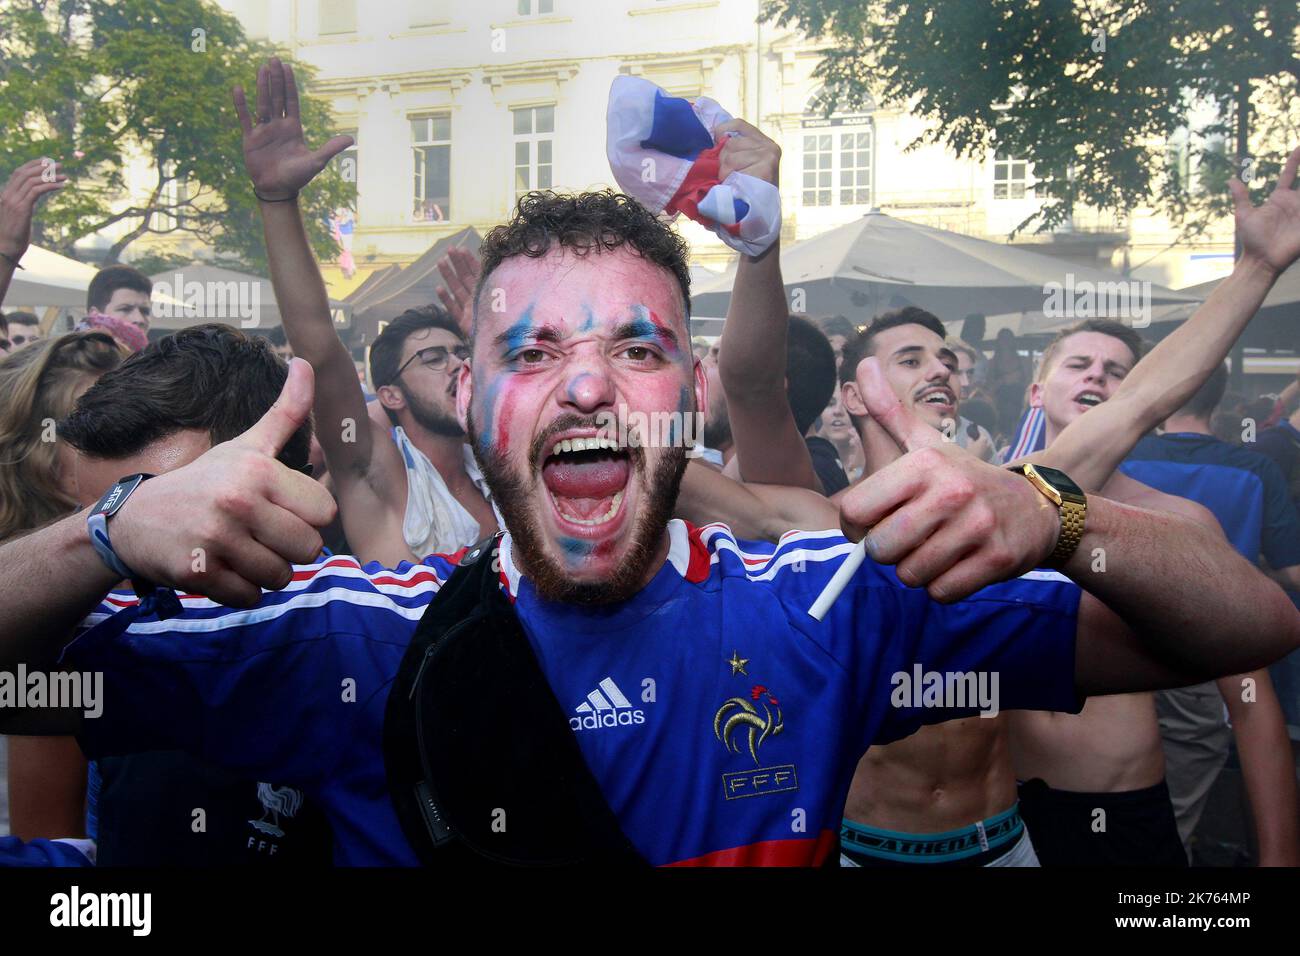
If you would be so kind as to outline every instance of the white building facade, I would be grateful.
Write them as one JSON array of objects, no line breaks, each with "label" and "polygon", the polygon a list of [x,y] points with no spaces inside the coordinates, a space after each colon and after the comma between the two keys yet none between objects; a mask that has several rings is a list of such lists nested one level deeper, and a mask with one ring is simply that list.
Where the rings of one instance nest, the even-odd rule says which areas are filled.
[{"label": "white building facade", "polygon": [[[981,161],[959,160],[938,145],[905,151],[924,126],[904,111],[878,108],[826,117],[820,105],[820,86],[813,76],[821,48],[795,32],[757,23],[758,0],[222,0],[252,36],[278,44],[318,70],[310,91],[331,103],[338,131],[354,134],[358,145],[340,158],[356,176],[358,193],[353,250],[358,272],[349,280],[327,267],[332,294],[343,295],[377,267],[411,261],[439,238],[471,225],[483,232],[507,218],[517,195],[528,188],[579,190],[613,185],[604,147],[606,101],[610,83],[620,72],[643,76],[681,97],[709,96],[774,137],[783,148],[781,187],[786,242],[804,239],[877,208],[892,215],[999,241],[1036,208],[1031,170],[1016,157],[990,156]],[[1172,246],[1169,226],[1137,210],[1128,218],[1077,216],[1072,234],[1021,239],[1100,266],[1137,267],[1135,275],[1176,287],[1219,277],[1231,267],[1231,228],[1228,222],[1193,246]],[[734,254],[706,230],[679,219],[692,248],[694,264],[720,271]]]}]

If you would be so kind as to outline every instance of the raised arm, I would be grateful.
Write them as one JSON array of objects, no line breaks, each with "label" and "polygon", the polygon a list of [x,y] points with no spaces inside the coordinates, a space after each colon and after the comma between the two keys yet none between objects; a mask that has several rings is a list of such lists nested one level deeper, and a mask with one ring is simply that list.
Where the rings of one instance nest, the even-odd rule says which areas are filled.
[{"label": "raised arm", "polygon": [[[787,397],[786,364],[789,311],[780,270],[779,239],[758,257],[741,254],[719,348],[719,377],[724,389],[741,478],[745,481],[794,486],[821,491],[803,435],[799,433]],[[734,119],[715,128],[715,137],[734,132],[720,153],[720,179],[738,171],[777,185],[781,151],[778,145],[751,124]]]},{"label": "raised arm", "polygon": [[738,538],[775,541],[789,529],[815,530],[839,527],[839,509],[823,496],[807,489],[739,482],[702,463],[692,462],[687,465],[674,513],[697,525],[718,521],[727,523]]},{"label": "raised arm", "polygon": [[[1087,694],[1119,693],[1185,684],[1262,667],[1300,646],[1300,616],[1282,590],[1236,553],[1219,532],[1182,516],[1130,507],[1090,494],[1083,538],[1062,570],[1095,598],[1081,604],[1075,682]],[[851,538],[865,537],[866,552],[877,562],[897,565],[898,579],[948,604],[996,581],[1005,580],[1042,565],[1054,548],[1060,529],[1059,511],[1022,476],[985,463],[944,443],[939,435],[896,403],[878,420],[906,454],[851,490],[841,501],[841,522]]]},{"label": "raised arm", "polygon": [[1269,199],[1259,207],[1252,206],[1245,186],[1234,177],[1229,182],[1236,203],[1235,216],[1243,250],[1231,274],[1217,286],[1205,303],[1133,368],[1113,397],[1072,422],[1047,450],[1028,457],[1064,471],[1085,490],[1099,489],[1142,437],[1184,405],[1221,363],[1280,275],[1300,256],[1300,194],[1293,189],[1300,163],[1300,150],[1293,150]]},{"label": "raised arm", "polygon": [[62,188],[68,178],[58,171],[58,164],[46,159],[37,159],[24,164],[16,169],[0,193],[0,305],[4,301],[15,270],[29,247],[34,209],[38,200],[43,196]]},{"label": "raised arm", "polygon": [[385,432],[374,429],[351,356],[333,327],[326,290],[306,235],[296,196],[352,139],[346,136],[335,137],[318,150],[312,152],[304,141],[293,71],[275,58],[259,69],[255,126],[241,88],[234,89],[234,101],[243,131],[246,168],[259,198],[272,280],[285,331],[294,353],[310,362],[319,383],[314,409],[316,432],[335,483],[345,535],[357,556],[392,566],[402,560],[414,560],[400,532],[406,503],[406,477],[399,451]]},{"label": "raised arm", "polygon": [[461,247],[454,247],[436,264],[445,284],[436,290],[439,297],[447,311],[456,321],[466,342],[471,341],[473,334],[473,295],[480,273],[480,264],[476,253]]}]

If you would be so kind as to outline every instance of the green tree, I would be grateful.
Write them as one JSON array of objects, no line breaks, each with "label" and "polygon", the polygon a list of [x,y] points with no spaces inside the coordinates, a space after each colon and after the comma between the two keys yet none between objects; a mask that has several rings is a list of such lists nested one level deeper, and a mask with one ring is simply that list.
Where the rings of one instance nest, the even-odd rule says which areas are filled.
[{"label": "green tree", "polygon": [[1300,86],[1300,6],[1293,0],[985,0],[765,0],[762,15],[830,43],[816,69],[833,107],[860,108],[873,99],[906,108],[928,121],[928,129],[913,145],[941,142],[960,156],[983,158],[996,148],[1032,162],[1043,207],[1016,228],[1048,229],[1065,222],[1075,204],[1127,214],[1139,206],[1156,207],[1192,235],[1232,209],[1225,177],[1240,173],[1261,200],[1300,130],[1296,93]]},{"label": "green tree", "polygon": [[[0,171],[2,175],[33,158],[50,157],[70,176],[70,184],[37,211],[33,241],[70,255],[75,241],[119,223],[128,228],[112,242],[107,258],[115,262],[134,241],[152,233],[191,237],[213,249],[219,258],[264,273],[267,263],[254,199],[242,162],[240,129],[231,100],[231,88],[238,82],[251,89],[258,65],[274,53],[291,62],[282,52],[246,37],[237,19],[205,0],[0,0]],[[326,260],[338,254],[325,222],[331,210],[354,202],[355,188],[335,167],[319,176],[303,196],[304,215],[315,254]],[[303,123],[310,137],[327,138],[333,129],[327,105],[306,95],[302,103]],[[134,156],[146,159],[151,173],[148,195],[126,198],[127,165]],[[309,92],[311,69],[294,63]]]}]

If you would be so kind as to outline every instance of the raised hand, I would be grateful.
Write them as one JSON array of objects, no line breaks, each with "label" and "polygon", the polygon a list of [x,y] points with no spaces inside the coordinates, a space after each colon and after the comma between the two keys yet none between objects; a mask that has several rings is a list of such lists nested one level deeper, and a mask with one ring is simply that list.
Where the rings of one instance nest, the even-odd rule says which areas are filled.
[{"label": "raised hand", "polygon": [[36,203],[42,196],[61,189],[68,178],[59,172],[58,164],[49,159],[37,159],[24,164],[15,170],[0,193],[0,252],[17,261],[26,251],[30,242],[32,220]]},{"label": "raised hand", "polygon": [[715,141],[729,133],[740,134],[729,137],[719,156],[719,179],[724,181],[731,172],[741,172],[777,186],[781,153],[779,145],[750,123],[738,118],[716,125],[713,131]]},{"label": "raised hand", "polygon": [[330,493],[312,478],[278,463],[276,456],[312,411],[313,372],[306,360],[293,359],[280,397],[255,426],[233,440],[217,445],[189,465],[144,482],[115,518],[112,531],[114,546],[127,565],[145,578],[235,607],[251,607],[261,599],[261,589],[278,590],[292,579],[292,565],[310,562],[319,555],[322,543],[318,530],[334,518],[335,504]]},{"label": "raised hand", "polygon": [[1300,257],[1300,195],[1295,188],[1297,171],[1300,166],[1300,146],[1289,155],[1275,188],[1267,200],[1258,207],[1252,206],[1246,186],[1235,176],[1230,178],[1229,187],[1235,201],[1235,216],[1237,235],[1242,244],[1242,257],[1266,266],[1275,273],[1281,273]]},{"label": "raised hand", "polygon": [[900,580],[908,586],[925,587],[932,598],[945,603],[959,600],[994,582],[1009,579],[1037,566],[1051,553],[1060,530],[1058,510],[1022,476],[984,462],[963,451],[906,409],[890,390],[875,359],[867,359],[859,367],[858,388],[876,424],[906,453],[849,490],[841,500],[841,527],[853,541],[864,537],[868,554],[879,563],[894,564]]},{"label": "raised hand", "polygon": [[250,116],[242,85],[233,89],[233,99],[243,132],[243,146],[246,169],[256,191],[263,198],[273,200],[291,198],[324,168],[332,158],[355,142],[350,136],[342,135],[334,137],[318,150],[312,151],[305,142],[300,117],[299,97],[292,69],[275,57],[259,68],[257,80],[256,126]]},{"label": "raised hand", "polygon": [[436,264],[446,284],[437,288],[437,293],[445,308],[456,321],[467,339],[471,336],[473,321],[473,296],[480,272],[480,263],[476,254],[462,247],[454,247]]}]

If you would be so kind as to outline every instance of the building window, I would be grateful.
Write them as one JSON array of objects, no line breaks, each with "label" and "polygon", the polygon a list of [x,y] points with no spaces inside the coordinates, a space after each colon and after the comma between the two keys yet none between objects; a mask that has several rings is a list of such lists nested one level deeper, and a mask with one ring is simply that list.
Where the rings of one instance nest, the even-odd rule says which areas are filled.
[{"label": "building window", "polygon": [[355,0],[318,0],[319,35],[330,35],[354,33],[356,29],[356,5]]},{"label": "building window", "polygon": [[[803,136],[802,205],[807,206],[847,206],[868,205],[872,203],[873,183],[874,128],[869,119],[864,123],[856,118],[852,124],[810,129],[806,120]],[[842,122],[844,118],[821,121],[828,123]]]},{"label": "building window", "polygon": [[514,137],[514,169],[515,173],[514,190],[516,198],[530,190],[551,188],[553,180],[552,173],[552,159],[554,124],[554,106],[512,109]]},{"label": "building window", "polygon": [[417,221],[438,222],[450,220],[450,116],[446,112],[410,117],[414,166],[414,184],[413,219]]},{"label": "building window", "polygon": [[820,90],[808,101],[801,124],[803,155],[801,201],[805,207],[870,206],[874,200],[874,135],[873,102],[862,103],[863,111],[856,113],[831,113],[831,96],[827,90]]},{"label": "building window", "polygon": [[993,179],[994,199],[1022,199],[1031,194],[1028,183],[1028,162],[1014,157],[1007,153],[999,150],[995,154]]},{"label": "building window", "polygon": [[518,0],[517,12],[521,16],[527,16],[537,14],[549,14],[553,12],[554,8],[554,4],[553,0]]}]

